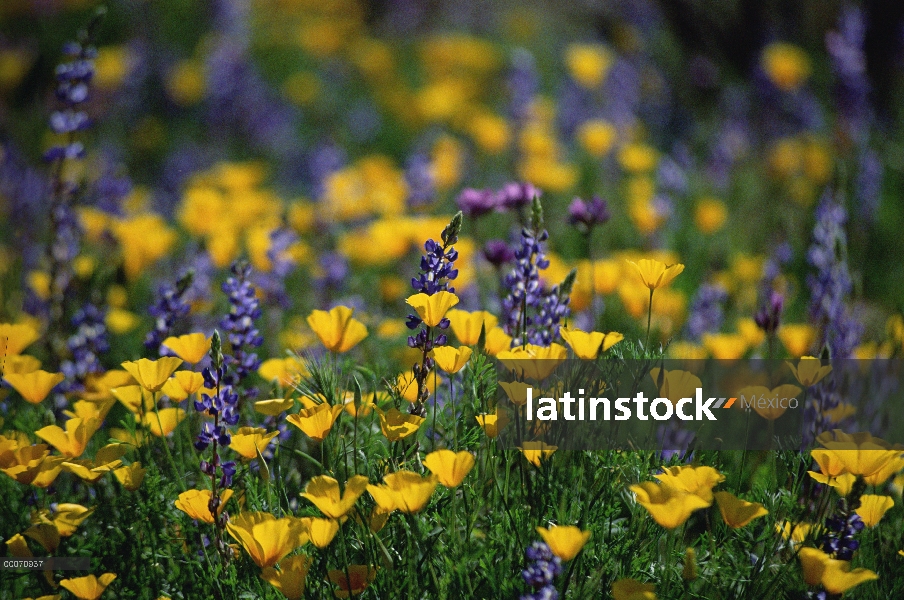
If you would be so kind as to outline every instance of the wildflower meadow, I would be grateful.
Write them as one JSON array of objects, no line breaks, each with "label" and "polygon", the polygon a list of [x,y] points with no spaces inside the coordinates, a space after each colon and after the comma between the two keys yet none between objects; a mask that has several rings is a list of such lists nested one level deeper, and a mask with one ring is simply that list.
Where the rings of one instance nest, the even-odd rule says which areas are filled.
[{"label": "wildflower meadow", "polygon": [[904,598],[904,160],[904,10],[893,2],[603,0],[571,3],[391,0],[0,0],[0,600],[406,599],[592,600],[890,600]]}]

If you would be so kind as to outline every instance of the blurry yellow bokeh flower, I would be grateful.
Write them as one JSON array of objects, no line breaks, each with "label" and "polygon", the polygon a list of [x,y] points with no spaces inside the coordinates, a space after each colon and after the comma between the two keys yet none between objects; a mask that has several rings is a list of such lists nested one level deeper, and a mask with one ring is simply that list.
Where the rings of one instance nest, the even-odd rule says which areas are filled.
[{"label": "blurry yellow bokeh flower", "polygon": [[36,370],[25,374],[8,373],[4,375],[3,379],[8,383],[28,402],[32,404],[39,404],[47,397],[54,387],[63,381],[65,377],[62,373],[52,373],[41,370]]},{"label": "blurry yellow bokeh flower", "polygon": [[589,89],[599,88],[605,80],[614,59],[612,52],[604,46],[597,44],[571,44],[566,51],[565,61],[571,76],[583,87]]},{"label": "blurry yellow bokeh flower", "polygon": [[612,590],[613,600],[657,600],[655,593],[655,588],[653,584],[643,583],[633,579],[618,579],[612,586]]},{"label": "blurry yellow bokeh flower", "polygon": [[19,355],[27,347],[39,339],[40,335],[37,329],[26,323],[14,324],[4,323],[0,325],[0,356]]},{"label": "blurry yellow bokeh flower", "polygon": [[794,45],[782,42],[775,42],[764,48],[761,57],[761,66],[768,77],[780,90],[788,92],[798,89],[809,77],[811,70],[810,59],[802,49]]},{"label": "blurry yellow bokeh flower", "polygon": [[697,203],[694,215],[694,221],[697,228],[704,234],[711,234],[721,229],[728,217],[727,209],[724,203],[717,199],[713,198],[704,198]]}]

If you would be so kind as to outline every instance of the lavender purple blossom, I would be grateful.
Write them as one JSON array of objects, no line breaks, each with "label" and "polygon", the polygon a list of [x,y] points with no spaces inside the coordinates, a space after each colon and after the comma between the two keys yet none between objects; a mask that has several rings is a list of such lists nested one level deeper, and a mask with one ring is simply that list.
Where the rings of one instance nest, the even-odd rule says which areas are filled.
[{"label": "lavender purple blossom", "polygon": [[185,296],[194,279],[194,271],[190,270],[174,284],[165,283],[159,288],[157,302],[148,310],[155,321],[154,328],[148,332],[144,343],[146,348],[158,352],[164,339],[170,336],[177,321],[190,313],[190,306],[186,300]]},{"label": "lavender purple blossom", "polygon": [[72,319],[72,325],[77,329],[66,342],[71,356],[61,364],[61,370],[66,376],[66,384],[70,390],[80,389],[88,375],[102,372],[103,368],[100,362],[100,356],[109,350],[108,333],[105,321],[107,311],[104,307],[89,303],[76,312]]},{"label": "lavender purple blossom", "polygon": [[529,564],[522,572],[522,577],[527,585],[533,589],[532,593],[520,596],[520,600],[557,600],[559,596],[553,584],[555,578],[562,573],[561,559],[553,555],[548,545],[542,542],[535,541],[526,549],[525,556]]},{"label": "lavender purple blossom", "polygon": [[[263,339],[254,323],[262,314],[254,285],[249,280],[251,273],[251,266],[245,262],[231,266],[232,275],[222,285],[222,291],[228,295],[230,311],[219,324],[227,333],[227,338],[231,347],[231,354],[224,356],[224,364],[232,370],[223,374],[223,380],[227,385],[235,387],[252,372],[256,371],[260,364],[257,354],[250,350],[261,346]],[[253,387],[244,391],[244,397],[254,397],[258,391]]]},{"label": "lavender purple blossom", "polygon": [[[210,354],[212,366],[203,369],[204,387],[199,400],[194,401],[195,410],[214,418],[214,422],[205,421],[194,445],[198,451],[205,451],[209,446],[213,446],[211,461],[202,460],[200,465],[202,471],[216,481],[217,473],[221,473],[219,487],[230,487],[235,471],[235,465],[233,461],[222,462],[218,453],[218,446],[228,446],[232,440],[226,425],[235,426],[239,421],[238,403],[239,397],[227,382],[227,369],[221,347],[221,340],[219,333],[215,331],[212,337]],[[211,510],[212,514],[216,514],[216,505]],[[218,498],[215,492],[212,497]]]},{"label": "lavender purple blossom", "polygon": [[719,284],[704,284],[699,287],[691,301],[688,319],[685,326],[685,334],[690,341],[699,342],[704,333],[713,333],[718,332],[722,325],[724,317],[724,304],[728,297],[727,291]]}]

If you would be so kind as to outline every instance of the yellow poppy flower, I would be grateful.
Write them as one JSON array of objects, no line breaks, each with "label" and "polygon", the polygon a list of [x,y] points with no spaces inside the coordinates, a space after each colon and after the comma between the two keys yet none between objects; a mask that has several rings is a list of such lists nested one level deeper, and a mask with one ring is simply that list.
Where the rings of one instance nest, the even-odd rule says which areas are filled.
[{"label": "yellow poppy flower", "polygon": [[345,569],[330,570],[328,573],[329,580],[340,588],[334,591],[336,597],[342,599],[360,596],[368,586],[375,580],[377,572],[376,567],[364,565],[350,565]]},{"label": "yellow poppy flower", "polygon": [[709,505],[713,500],[712,487],[725,480],[725,476],[712,467],[706,466],[695,466],[685,465],[683,466],[675,466],[664,469],[664,473],[654,476],[659,480],[687,493],[697,495]]},{"label": "yellow poppy flower", "polygon": [[426,506],[435,489],[438,481],[435,475],[423,479],[418,473],[403,470],[385,476],[382,485],[367,484],[367,490],[381,510],[388,512],[395,510],[410,514],[419,512]]},{"label": "yellow poppy flower", "polygon": [[279,564],[279,571],[270,566],[262,570],[261,577],[276,588],[289,600],[302,600],[305,591],[307,575],[312,562],[312,557],[303,555],[293,555],[282,560]]},{"label": "yellow poppy flower", "polygon": [[332,519],[339,519],[347,515],[367,487],[368,481],[367,477],[360,475],[355,475],[346,482],[344,493],[340,496],[339,482],[329,476],[318,476],[311,479],[306,486],[304,492],[299,495],[307,499],[312,503],[326,516]]},{"label": "yellow poppy flower", "polygon": [[283,387],[289,387],[293,385],[301,375],[307,374],[307,370],[301,361],[293,357],[288,357],[284,358],[276,358],[265,360],[258,369],[258,374],[264,379],[268,381],[276,381]]},{"label": "yellow poppy flower", "polygon": [[562,526],[553,525],[548,528],[537,527],[536,530],[547,544],[554,555],[558,557],[565,562],[572,560],[580,551],[591,537],[591,530],[583,531],[574,525]]},{"label": "yellow poppy flower", "polygon": [[636,270],[643,284],[650,290],[654,290],[667,285],[684,270],[684,264],[679,264],[667,265],[655,259],[643,259],[636,262],[632,261],[628,261]]},{"label": "yellow poppy flower", "polygon": [[366,337],[368,333],[365,324],[351,317],[355,309],[343,306],[337,306],[329,311],[315,310],[306,318],[308,324],[326,348],[332,352],[341,354],[350,350]]},{"label": "yellow poppy flower", "polygon": [[[896,449],[891,449],[888,443],[865,432],[849,434],[836,429],[831,432],[825,432],[817,436],[817,440],[833,455],[832,459],[846,472],[855,475],[862,475],[869,485],[881,485],[902,468],[902,456],[904,450]],[[815,450],[811,453],[816,459],[818,454],[813,454]]]},{"label": "yellow poppy flower", "polygon": [[169,378],[183,362],[182,358],[172,357],[164,357],[157,360],[141,359],[137,361],[127,361],[122,363],[123,368],[145,389],[151,392],[158,392]]},{"label": "yellow poppy flower", "polygon": [[644,482],[638,485],[633,485],[628,488],[636,495],[637,502],[646,509],[658,524],[668,529],[674,529],[684,523],[694,511],[708,506],[712,503],[695,494],[691,494],[669,482],[664,481],[659,484],[652,482]]},{"label": "yellow poppy flower", "polygon": [[154,406],[154,398],[151,392],[139,385],[128,385],[111,389],[112,395],[132,412],[136,414],[152,410]]},{"label": "yellow poppy flower", "polygon": [[24,374],[6,373],[3,378],[8,383],[28,402],[32,404],[39,404],[45,399],[54,387],[64,380],[65,376],[61,373],[52,373],[41,370],[37,370]]},{"label": "yellow poppy flower", "polygon": [[500,327],[493,327],[487,331],[485,343],[485,350],[488,355],[496,357],[501,351],[511,350],[512,337],[506,334],[504,330]]},{"label": "yellow poppy flower", "polygon": [[472,346],[477,344],[479,340],[481,329],[484,328],[487,334],[497,325],[498,321],[497,317],[486,311],[478,311],[470,312],[457,309],[450,309],[445,316],[449,319],[451,328],[453,333],[462,345],[467,346]]},{"label": "yellow poppy flower", "polygon": [[39,487],[45,487],[50,484],[40,485],[39,477],[45,480],[49,477],[52,481],[61,470],[59,464],[65,459],[61,457],[50,457],[47,444],[16,446],[11,446],[7,444],[7,449],[0,453],[0,470],[20,483],[27,485],[35,484]]},{"label": "yellow poppy flower", "polygon": [[805,387],[811,387],[820,381],[832,371],[832,365],[822,365],[822,361],[816,357],[808,356],[803,356],[796,366],[790,361],[786,361],[786,363],[799,383]]},{"label": "yellow poppy flower", "polygon": [[811,349],[815,340],[816,331],[813,326],[806,324],[783,324],[778,329],[777,334],[779,338],[792,357],[798,357],[802,356]]},{"label": "yellow poppy flower", "polygon": [[97,451],[94,459],[90,460],[68,461],[62,463],[62,467],[68,471],[89,482],[95,482],[106,473],[122,466],[122,461],[118,459],[124,456],[127,450],[127,446],[123,444],[110,444]]},{"label": "yellow poppy flower", "polygon": [[337,418],[344,408],[341,404],[333,406],[326,403],[322,403],[314,407],[299,411],[299,413],[290,415],[286,418],[287,422],[297,427],[301,430],[309,437],[317,441],[323,441],[330,431]]},{"label": "yellow poppy flower", "polygon": [[7,546],[8,556],[19,558],[29,558],[33,557],[33,554],[29,548],[25,539],[21,534],[16,534],[9,539],[5,543]]},{"label": "yellow poppy flower", "polygon": [[111,389],[132,385],[136,385],[134,379],[126,370],[109,370],[101,375],[90,375],[86,378],[85,387],[85,391],[82,392],[81,397],[86,400],[95,401],[110,399],[115,398]]},{"label": "yellow poppy flower", "polygon": [[599,88],[605,80],[610,68],[615,60],[614,53],[601,44],[573,44],[569,45],[566,51],[565,60],[571,76],[579,85],[587,89],[592,90]]},{"label": "yellow poppy flower", "polygon": [[107,588],[118,576],[112,573],[106,573],[97,578],[94,574],[82,577],[66,579],[60,581],[60,585],[71,592],[74,596],[80,600],[96,600],[101,597]]},{"label": "yellow poppy flower", "polygon": [[33,327],[26,323],[14,324],[4,323],[0,325],[0,356],[6,356],[19,355],[27,347],[39,339],[41,334]]},{"label": "yellow poppy flower", "polygon": [[209,352],[211,345],[211,338],[207,337],[202,333],[192,333],[180,336],[172,336],[165,339],[162,344],[183,360],[191,364],[200,363]]},{"label": "yellow poppy flower", "polygon": [[60,542],[60,534],[58,530],[54,525],[46,523],[38,523],[31,526],[24,531],[24,535],[33,539],[39,543],[47,552],[51,554],[55,552],[59,546]]},{"label": "yellow poppy flower", "polygon": [[119,468],[114,471],[114,475],[121,485],[127,490],[133,492],[137,490],[141,485],[147,470],[141,466],[140,462],[136,461],[126,466]]},{"label": "yellow poppy flower", "polygon": [[441,291],[432,295],[428,295],[424,293],[419,293],[409,297],[405,302],[413,307],[421,319],[430,327],[434,327],[438,326],[450,308],[458,304],[459,299],[455,294],[445,291]]},{"label": "yellow poppy flower", "polygon": [[642,583],[633,579],[621,579],[612,584],[612,590],[613,600],[657,600],[655,593],[655,588],[653,584]]},{"label": "yellow poppy flower", "polygon": [[770,80],[782,91],[789,92],[796,90],[809,78],[811,71],[810,59],[800,47],[784,42],[773,42],[763,49],[760,61],[763,70]]},{"label": "yellow poppy flower", "polygon": [[681,370],[667,370],[663,371],[658,367],[650,369],[650,374],[659,391],[659,396],[670,400],[674,406],[683,398],[694,398],[697,388],[702,388],[702,383],[699,377],[689,371]]},{"label": "yellow poppy flower", "polygon": [[5,375],[14,374],[24,374],[31,373],[41,368],[41,362],[37,359],[28,355],[17,355],[5,356],[1,355],[3,362],[3,371]]},{"label": "yellow poppy flower", "polygon": [[[406,371],[399,375],[396,382],[395,387],[399,394],[406,400],[412,403],[417,402],[418,390],[418,385],[411,371]],[[429,394],[433,394],[438,386],[443,383],[443,379],[434,373],[432,373],[427,376],[425,383]]]},{"label": "yellow poppy flower", "polygon": [[694,221],[697,228],[704,234],[711,234],[721,229],[728,217],[728,212],[724,203],[716,198],[702,198],[697,204],[695,208]]},{"label": "yellow poppy flower", "polygon": [[86,419],[74,418],[66,421],[64,430],[56,425],[47,426],[35,432],[36,436],[44,440],[61,452],[65,458],[77,458],[83,454],[86,447],[91,438],[100,426],[100,421],[96,419]]},{"label": "yellow poppy flower", "polygon": [[245,427],[240,427],[231,437],[230,448],[241,456],[246,459],[252,459],[257,458],[258,454],[263,452],[269,444],[280,432],[276,431],[269,433],[263,428]]},{"label": "yellow poppy flower", "polygon": [[319,549],[323,549],[330,545],[338,532],[340,525],[338,520],[327,518],[307,518],[308,529],[311,543]]},{"label": "yellow poppy flower", "polygon": [[[200,490],[196,489],[190,489],[180,494],[174,503],[176,507],[193,519],[210,524],[214,524],[214,519],[209,507],[212,496],[211,490],[207,489]],[[228,501],[233,496],[233,490],[229,489],[224,489],[219,496],[219,505],[216,510],[219,517]]]},{"label": "yellow poppy flower", "polygon": [[428,454],[422,462],[432,473],[438,477],[439,483],[448,488],[453,488],[459,486],[475,464],[475,456],[467,451],[454,452],[450,450],[438,450]]},{"label": "yellow poppy flower", "polygon": [[514,404],[522,407],[527,402],[527,390],[533,388],[533,386],[529,384],[521,382],[500,382],[497,383],[504,391],[509,400]]},{"label": "yellow poppy flower", "polygon": [[200,390],[203,385],[203,374],[185,370],[175,371],[172,377],[167,380],[161,389],[163,393],[171,399],[178,402],[186,400],[193,394]]},{"label": "yellow poppy flower", "polygon": [[535,467],[540,468],[545,461],[558,449],[555,445],[548,445],[542,442],[534,441],[526,441],[519,449],[527,460]]},{"label": "yellow poppy flower", "polygon": [[480,426],[488,437],[492,439],[496,438],[509,422],[508,413],[505,411],[501,411],[497,408],[493,413],[476,415],[475,418]]},{"label": "yellow poppy flower", "polygon": [[810,534],[819,535],[820,529],[819,527],[809,523],[801,523],[795,524],[785,521],[784,523],[775,525],[776,531],[782,535],[783,540],[791,540],[794,545],[799,544],[805,541]]},{"label": "yellow poppy flower", "polygon": [[376,410],[379,416],[382,434],[390,441],[398,441],[416,433],[425,420],[424,418],[416,415],[408,414],[403,414],[394,407],[385,412],[378,408]]},{"label": "yellow poppy flower", "polygon": [[887,511],[894,506],[894,501],[890,496],[865,494],[860,497],[860,505],[855,511],[861,518],[867,527],[875,527]]},{"label": "yellow poppy flower", "polygon": [[542,381],[551,375],[568,356],[564,346],[554,343],[547,347],[537,346],[530,344],[499,352],[496,356],[508,369],[518,376],[532,379],[538,381]]},{"label": "yellow poppy flower", "polygon": [[459,348],[455,348],[448,346],[442,346],[433,349],[430,354],[439,368],[448,373],[453,374],[461,370],[468,362],[472,354],[472,349],[466,346]]},{"label": "yellow poppy flower", "polygon": [[841,496],[847,496],[850,492],[856,480],[856,476],[850,473],[845,472],[843,465],[835,459],[833,453],[820,449],[816,449],[810,452],[820,465],[822,472],[808,471],[808,474],[817,482],[827,485],[836,489]]},{"label": "yellow poppy flower", "polygon": [[62,413],[71,418],[80,418],[84,420],[94,418],[102,422],[106,417],[109,411],[116,402],[115,398],[110,400],[92,401],[79,400],[74,403],[72,411],[66,410]]},{"label": "yellow poppy flower", "polygon": [[733,361],[742,357],[748,349],[747,344],[747,340],[743,335],[735,333],[704,333],[701,337],[704,346],[709,352],[714,359],[722,361]]},{"label": "yellow poppy flower", "polygon": [[767,515],[768,512],[761,503],[748,502],[739,498],[728,492],[724,491],[714,493],[715,499],[724,520],[726,524],[733,528],[740,528],[745,526],[750,523],[753,519]]},{"label": "yellow poppy flower", "polygon": [[280,398],[264,400],[261,400],[254,403],[254,409],[259,413],[270,416],[275,416],[293,408],[295,404],[294,398]]},{"label": "yellow poppy flower", "polygon": [[864,582],[878,579],[878,575],[870,570],[863,568],[851,569],[850,562],[841,560],[833,559],[827,554],[816,548],[802,548],[799,553],[805,583],[812,586],[821,585],[831,594],[841,594]]},{"label": "yellow poppy flower", "polygon": [[599,332],[587,332],[577,329],[572,329],[568,327],[561,327],[560,332],[563,339],[569,346],[578,358],[586,360],[595,360],[601,352],[608,350],[611,346],[623,339],[623,335],[619,333],[613,332],[606,334]]},{"label": "yellow poppy flower", "polygon": [[165,437],[170,435],[181,422],[185,419],[187,415],[185,410],[181,408],[170,407],[147,412],[144,416],[141,422],[155,437]]},{"label": "yellow poppy flower", "polygon": [[238,541],[256,564],[262,568],[271,567],[292,551],[308,542],[309,538],[307,524],[303,519],[292,517],[277,518],[272,514],[264,512],[243,512],[231,518],[226,527],[229,534]]},{"label": "yellow poppy flower", "polygon": [[70,503],[62,503],[57,505],[51,522],[56,528],[62,537],[70,537],[84,521],[94,513],[96,508],[88,508],[78,504]]}]

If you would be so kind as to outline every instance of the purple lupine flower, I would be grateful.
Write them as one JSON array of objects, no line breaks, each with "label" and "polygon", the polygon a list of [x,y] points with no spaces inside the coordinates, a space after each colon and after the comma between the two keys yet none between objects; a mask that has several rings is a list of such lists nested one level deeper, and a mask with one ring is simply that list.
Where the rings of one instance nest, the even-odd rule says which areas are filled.
[{"label": "purple lupine flower", "polygon": [[285,280],[295,266],[295,262],[289,256],[287,252],[298,240],[297,234],[289,228],[281,227],[270,232],[270,245],[266,252],[266,256],[270,262],[270,269],[266,272],[255,272],[254,285],[263,292],[268,304],[277,306],[287,309],[290,305],[290,301],[285,289]]},{"label": "purple lupine flower", "polygon": [[449,282],[455,279],[458,274],[458,270],[454,268],[454,262],[458,257],[458,252],[449,244],[441,244],[431,239],[424,244],[425,253],[422,257],[420,263],[421,272],[418,277],[411,279],[412,286],[416,291],[431,295],[441,291],[455,292],[454,287],[450,287]]},{"label": "purple lupine flower", "polygon": [[839,18],[837,30],[826,33],[825,42],[835,79],[834,94],[841,127],[848,139],[858,146],[865,143],[872,115],[869,99],[870,87],[864,45],[866,26],[861,7],[847,5],[842,8]]},{"label": "purple lupine flower", "polygon": [[540,190],[528,182],[508,182],[498,192],[498,206],[504,209],[513,209],[520,210],[529,205],[536,198],[540,198],[541,194]]},{"label": "purple lupine flower", "polygon": [[527,566],[522,572],[522,577],[526,584],[533,589],[532,593],[520,596],[520,600],[557,600],[559,596],[553,584],[555,578],[562,573],[561,559],[553,554],[548,545],[542,542],[535,541],[526,549],[525,556],[528,562]]},{"label": "purple lupine flower", "polygon": [[435,197],[435,185],[431,162],[429,156],[422,152],[417,152],[408,158],[404,175],[409,192],[407,200],[409,207],[420,207],[431,203]]},{"label": "purple lupine flower", "polygon": [[861,503],[854,493],[855,498],[850,503],[844,498],[839,499],[837,504],[836,513],[825,520],[824,533],[820,541],[821,549],[826,553],[838,560],[851,561],[854,553],[859,547],[861,543],[853,537],[864,529],[865,525],[860,516],[853,511]]},{"label": "purple lupine flower", "polygon": [[194,271],[189,270],[186,274],[179,278],[175,285],[164,283],[158,291],[158,298],[155,304],[148,309],[155,322],[153,329],[148,332],[144,343],[146,348],[159,353],[163,340],[170,336],[177,321],[187,316],[191,308],[185,297],[194,279]]},{"label": "purple lupine flower", "polygon": [[205,420],[193,446],[199,451],[204,451],[212,445],[212,456],[210,461],[202,460],[200,464],[202,472],[211,477],[214,484],[214,489],[211,513],[216,514],[216,505],[218,501],[216,477],[220,474],[219,487],[229,487],[232,483],[232,478],[235,473],[235,463],[231,461],[221,462],[218,449],[229,445],[232,439],[226,425],[237,425],[239,418],[238,404],[239,398],[227,381],[228,370],[223,356],[219,332],[213,331],[210,354],[212,366],[202,370],[204,384],[199,400],[195,400],[193,404],[196,411],[206,414],[214,419],[213,423]]},{"label": "purple lupine flower", "polygon": [[754,321],[761,330],[768,335],[775,333],[781,322],[781,316],[784,305],[784,296],[780,292],[773,290],[769,290],[764,302],[757,311],[754,317]]},{"label": "purple lupine flower", "polygon": [[860,155],[857,176],[855,198],[858,208],[858,214],[868,222],[873,222],[878,214],[883,177],[883,163],[878,153],[870,148],[866,148]]},{"label": "purple lupine flower", "polygon": [[104,370],[100,362],[100,356],[109,350],[108,333],[105,321],[106,315],[106,308],[91,304],[87,304],[76,312],[72,319],[72,325],[77,329],[66,342],[71,356],[61,364],[61,370],[66,377],[67,391],[80,390],[88,375],[99,373]]},{"label": "purple lupine flower", "polygon": [[810,317],[820,326],[820,345],[827,345],[833,358],[850,358],[862,335],[863,327],[853,314],[847,303],[853,287],[846,257],[847,237],[845,230],[847,211],[831,190],[827,191],[816,210],[816,222],[813,233],[813,241],[807,253],[808,263],[816,269],[816,273],[808,275],[807,282],[811,294]]},{"label": "purple lupine flower", "polygon": [[492,212],[497,209],[499,204],[497,193],[492,190],[484,189],[465,188],[459,195],[457,199],[458,206],[465,216],[476,218]]},{"label": "purple lupine flower", "polygon": [[607,202],[595,195],[590,201],[585,201],[579,197],[575,197],[569,207],[569,211],[568,221],[570,225],[578,227],[581,232],[589,233],[595,226],[607,223],[611,217]]},{"label": "purple lupine flower", "polygon": [[713,333],[718,332],[722,325],[724,317],[723,306],[728,297],[727,291],[719,284],[703,284],[697,290],[691,302],[688,319],[685,326],[685,336],[691,341],[698,342],[704,333]]},{"label": "purple lupine flower", "polygon": [[[263,339],[254,323],[262,314],[255,287],[249,280],[251,273],[251,267],[248,263],[232,264],[231,270],[232,274],[222,285],[223,292],[227,294],[231,310],[222,320],[220,325],[228,334],[228,339],[232,352],[224,357],[224,364],[231,369],[223,376],[223,380],[227,385],[235,387],[252,372],[256,371],[260,364],[257,354],[249,350],[262,346]],[[254,397],[258,391],[253,388],[244,390],[244,397]]]},{"label": "purple lupine flower", "polygon": [[530,52],[524,49],[518,49],[513,53],[511,69],[508,74],[507,81],[509,96],[509,110],[516,132],[521,128],[530,115],[530,111],[534,98],[539,90],[539,79],[534,58]]},{"label": "purple lupine flower", "polygon": [[510,263],[515,257],[515,253],[508,243],[503,240],[496,239],[492,239],[487,241],[483,249],[483,254],[487,261],[491,263],[493,266],[498,268],[505,264]]}]

